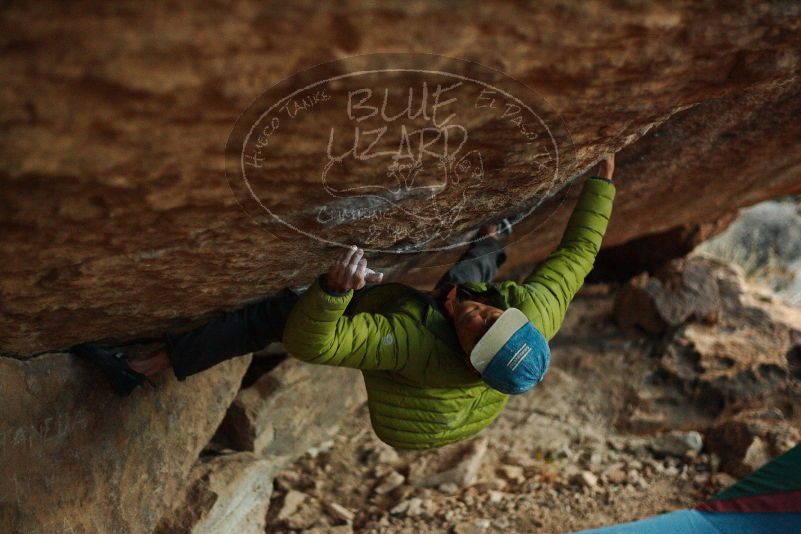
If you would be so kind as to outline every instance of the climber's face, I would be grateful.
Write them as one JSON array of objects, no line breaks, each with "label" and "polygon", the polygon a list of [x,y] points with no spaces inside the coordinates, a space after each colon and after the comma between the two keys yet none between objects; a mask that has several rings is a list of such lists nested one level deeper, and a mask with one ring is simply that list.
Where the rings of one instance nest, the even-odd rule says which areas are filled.
[{"label": "climber's face", "polygon": [[468,356],[472,351],[478,341],[494,322],[503,314],[503,310],[487,304],[473,300],[467,300],[455,303],[453,307],[453,318],[459,340],[462,347]]}]

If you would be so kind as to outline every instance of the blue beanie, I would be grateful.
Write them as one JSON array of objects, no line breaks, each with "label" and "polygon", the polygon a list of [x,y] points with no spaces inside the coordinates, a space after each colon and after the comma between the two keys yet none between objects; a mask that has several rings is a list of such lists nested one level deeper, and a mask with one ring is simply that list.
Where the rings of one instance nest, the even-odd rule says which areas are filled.
[{"label": "blue beanie", "polygon": [[507,394],[521,394],[527,392],[542,380],[549,366],[550,360],[550,351],[547,341],[543,335],[518,308],[508,308],[478,341],[470,356],[471,364],[481,373],[481,377],[488,386]]}]

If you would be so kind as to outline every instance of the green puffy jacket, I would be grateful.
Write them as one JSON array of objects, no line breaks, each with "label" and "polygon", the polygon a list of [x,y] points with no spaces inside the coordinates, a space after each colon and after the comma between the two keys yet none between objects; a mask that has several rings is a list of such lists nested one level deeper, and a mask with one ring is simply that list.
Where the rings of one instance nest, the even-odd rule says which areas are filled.
[{"label": "green puffy jacket", "polygon": [[[310,363],[350,367],[362,370],[366,388],[371,422],[377,436],[391,446],[406,449],[427,449],[460,441],[478,433],[498,416],[508,401],[508,395],[490,388],[468,370],[453,324],[445,317],[427,294],[403,284],[391,283],[369,286],[355,293],[352,289],[343,295],[334,295],[322,289],[319,276],[293,307],[284,332],[283,343],[292,355]],[[473,291],[491,291],[500,308],[515,307],[521,309],[547,339],[551,339],[559,329],[569,304],[592,268],[610,217],[615,190],[612,182],[591,177],[585,184],[559,247],[521,284],[514,282],[462,284]]]}]

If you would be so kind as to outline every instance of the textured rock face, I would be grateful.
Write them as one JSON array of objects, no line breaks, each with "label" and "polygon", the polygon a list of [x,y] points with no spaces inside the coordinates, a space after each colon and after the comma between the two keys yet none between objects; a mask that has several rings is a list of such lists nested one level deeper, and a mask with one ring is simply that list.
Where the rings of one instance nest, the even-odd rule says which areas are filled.
[{"label": "textured rock face", "polygon": [[[209,532],[263,532],[274,476],[288,464],[314,446],[328,439],[343,425],[347,425],[355,409],[367,401],[362,376],[358,370],[310,365],[290,357],[237,393],[214,440],[215,448],[226,447],[227,453],[212,459],[200,459],[192,469],[183,490],[172,499],[159,526],[159,532]],[[231,449],[244,452],[229,453]]]},{"label": "textured rock face", "polygon": [[272,490],[272,477],[276,468],[274,464],[249,453],[234,453],[200,460],[192,469],[185,483],[184,492],[178,500],[180,505],[164,516],[155,532],[162,534],[173,533],[213,534],[223,532],[234,532],[244,534],[257,534],[265,532],[266,516]]},{"label": "textured rock face", "polygon": [[[2,257],[0,351],[25,356],[91,339],[134,337],[180,326],[217,308],[232,307],[286,285],[303,284],[324,268],[334,250],[304,238],[279,239],[265,232],[241,212],[224,178],[224,144],[238,114],[269,86],[304,68],[348,55],[392,51],[435,53],[470,59],[507,73],[543,96],[562,117],[575,145],[575,160],[560,171],[557,186],[592,165],[605,151],[619,151],[620,198],[606,244],[613,245],[647,234],[714,221],[742,205],[800,190],[798,139],[801,134],[798,74],[801,20],[796,2],[749,3],[725,9],[669,1],[646,6],[556,2],[494,6],[403,2],[365,6],[357,2],[321,8],[318,2],[210,4],[195,12],[178,5],[86,8],[63,4],[29,3],[4,8],[0,66],[4,73],[0,228]],[[525,148],[511,143],[501,158],[486,162],[485,171],[498,182],[477,194],[473,213],[459,221],[456,232],[464,232],[533,196],[542,183],[533,177],[530,186],[502,173],[527,153]],[[511,251],[508,274],[544,256],[559,237],[567,211],[559,195],[519,226]],[[456,252],[380,259],[392,278],[430,284]],[[303,159],[279,159],[272,193],[280,203],[306,205],[310,181]],[[365,239],[364,232],[345,224],[334,234],[343,239]],[[390,221],[379,227],[377,246],[391,246]],[[414,264],[427,269],[400,274]]]},{"label": "textured rock face", "polygon": [[3,532],[151,532],[165,509],[165,501],[180,489],[197,456],[219,424],[236,391],[249,358],[240,358],[178,384],[174,379],[164,380],[159,390],[138,390],[125,400],[114,396],[97,370],[67,354],[42,354],[25,362],[9,358],[0,358],[0,405],[3,409],[0,431],[0,521]]},{"label": "textured rock face", "polygon": [[718,284],[704,265],[683,260],[676,260],[653,276],[643,273],[634,278],[620,290],[616,299],[615,318],[622,327],[638,326],[650,333],[663,333],[669,328],[678,326],[692,318],[711,321],[716,320],[721,305]]},{"label": "textured rock face", "polygon": [[[686,261],[675,261],[656,278],[638,277],[618,293],[615,305],[617,321],[660,333],[660,344],[654,350],[655,370],[647,385],[637,392],[634,412],[623,418],[620,425],[634,431],[651,431],[664,429],[667,422],[689,428],[708,428],[708,449],[721,457],[723,468],[738,476],[756,469],[760,457],[771,457],[790,448],[798,436],[799,389],[797,355],[801,334],[801,311],[747,283],[741,270],[708,258],[692,258]],[[641,312],[639,321],[632,321],[632,307]],[[668,294],[673,295],[674,306],[666,306]]]},{"label": "textured rock face", "polygon": [[222,424],[219,438],[235,450],[250,451],[279,463],[307,450],[313,445],[330,437],[340,423],[347,424],[346,419],[354,409],[367,399],[361,374],[358,370],[310,365],[290,357],[271,372],[260,377],[254,384],[239,391]]},{"label": "textured rock face", "polygon": [[759,468],[770,459],[788,450],[797,444],[801,438],[801,431],[796,422],[788,418],[777,408],[747,410],[732,417],[725,418],[708,432],[708,449],[721,457],[721,469],[737,476],[743,476]]}]

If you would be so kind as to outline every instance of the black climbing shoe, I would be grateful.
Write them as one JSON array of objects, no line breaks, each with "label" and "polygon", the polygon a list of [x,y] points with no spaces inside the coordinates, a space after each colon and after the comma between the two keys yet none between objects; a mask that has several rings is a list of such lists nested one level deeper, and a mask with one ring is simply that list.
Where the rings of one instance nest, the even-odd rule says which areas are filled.
[{"label": "black climbing shoe", "polygon": [[103,349],[92,343],[84,343],[74,347],[70,350],[78,356],[86,359],[99,366],[108,379],[113,390],[120,396],[128,396],[137,387],[147,381],[151,386],[156,387],[154,383],[144,375],[131,369],[123,353]]}]

